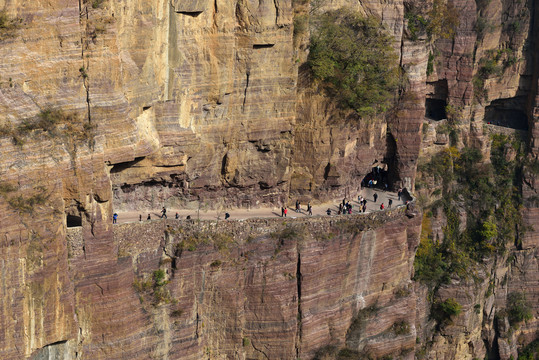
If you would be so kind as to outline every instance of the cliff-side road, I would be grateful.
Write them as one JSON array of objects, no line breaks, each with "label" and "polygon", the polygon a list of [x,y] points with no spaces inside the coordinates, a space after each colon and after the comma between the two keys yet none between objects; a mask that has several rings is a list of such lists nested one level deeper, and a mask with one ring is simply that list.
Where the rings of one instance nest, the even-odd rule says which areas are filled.
[{"label": "cliff-side road", "polygon": [[[167,208],[167,215],[168,219],[174,219],[176,212],[180,220],[189,216],[193,219],[214,220],[224,219],[225,213],[229,213],[231,219],[239,220],[251,218],[281,217],[281,209],[276,207],[265,207],[250,209],[238,208],[232,209],[208,210],[205,204],[199,208],[180,209],[172,208]],[[393,201],[392,208],[399,206],[405,205],[406,200],[403,196],[399,201],[397,193],[373,188],[363,188],[361,192],[345,199],[353,205],[352,214],[361,213],[358,201],[358,196],[360,195],[367,199],[366,213],[381,211],[380,206],[382,202],[387,210],[389,198]],[[139,221],[147,221],[148,214],[152,220],[160,219],[161,215],[161,209],[147,209],[139,211],[133,211],[117,212],[118,216],[117,224]],[[327,210],[331,208],[331,216],[337,215],[339,206],[342,200],[337,199],[333,201],[320,204],[312,205],[312,216],[327,216]],[[287,218],[293,218],[310,216],[307,212],[307,203],[301,202],[301,212],[295,212],[294,201],[292,203],[288,208]],[[375,192],[378,196],[376,203],[374,199]]]}]

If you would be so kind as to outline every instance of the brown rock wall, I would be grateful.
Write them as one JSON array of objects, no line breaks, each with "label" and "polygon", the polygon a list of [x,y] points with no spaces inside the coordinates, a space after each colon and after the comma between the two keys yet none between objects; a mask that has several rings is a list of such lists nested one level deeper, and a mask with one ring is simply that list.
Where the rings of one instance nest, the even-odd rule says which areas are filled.
[{"label": "brown rock wall", "polygon": [[[42,190],[32,190],[31,183],[23,177],[20,181],[21,187],[26,189],[23,195],[10,194],[0,198],[0,209],[4,215],[1,220],[2,238],[0,249],[2,259],[2,284],[0,292],[0,310],[1,328],[0,353],[3,358],[26,358],[36,349],[51,343],[61,341],[74,335],[76,324],[74,313],[75,306],[73,285],[69,278],[69,269],[67,259],[68,250],[64,241],[65,230],[62,224],[61,204],[58,200],[59,191],[54,182]],[[23,207],[27,205],[30,197],[38,194],[52,198],[51,203],[34,205],[32,213],[28,213]]]},{"label": "brown rock wall", "polygon": [[294,170],[291,176],[290,191],[295,195],[317,198],[321,200],[331,199],[337,196],[348,196],[358,190],[365,175],[372,171],[372,167],[376,164],[380,165],[385,156],[386,148],[386,126],[381,119],[365,121],[351,115],[347,116],[337,109],[334,104],[328,103],[322,96],[310,93],[302,94],[298,106],[298,118],[295,129],[294,138],[294,149],[292,166]]},{"label": "brown rock wall", "polygon": [[[35,130],[23,136],[24,144],[17,145],[3,132],[0,141],[0,182],[14,185],[17,190],[0,195],[2,285],[0,295],[0,357],[10,359],[27,357],[50,344],[72,343],[81,357],[95,359],[122,358],[204,357],[289,358],[302,354],[309,357],[330,344],[380,356],[396,353],[408,358],[416,335],[426,338],[433,325],[427,318],[426,289],[406,291],[417,237],[417,219],[388,220],[386,226],[362,232],[314,221],[302,241],[279,241],[268,233],[281,231],[273,222],[235,225],[243,240],[253,231],[256,240],[222,251],[208,245],[176,255],[174,245],[178,235],[166,235],[161,223],[113,228],[109,221],[113,211],[175,205],[200,199],[242,206],[284,202],[289,193],[326,199],[351,193],[376,160],[388,160],[395,184],[413,189],[426,93],[440,81],[447,81],[447,102],[461,109],[462,140],[487,150],[482,124],[485,108],[497,99],[529,97],[530,159],[537,159],[538,75],[537,46],[526,31],[511,35],[508,23],[528,27],[539,10],[531,1],[494,1],[480,14],[490,19],[493,29],[479,41],[474,30],[478,18],[475,0],[455,0],[461,21],[455,38],[430,44],[425,37],[413,43],[404,37],[403,3],[371,1],[356,4],[363,12],[378,14],[392,33],[410,82],[393,118],[364,122],[339,112],[323,96],[296,89],[297,68],[292,36],[292,6],[290,2],[157,2],[105,1],[95,8],[92,3],[61,0],[45,2],[0,2],[9,16],[22,19],[13,36],[0,39],[0,125],[15,128],[48,107],[61,108],[94,129],[83,142],[61,125],[54,131]],[[506,288],[498,275],[496,301],[481,298],[485,285],[457,284],[443,292],[465,305],[464,315],[437,342],[431,357],[483,356],[482,336],[490,343],[498,340],[504,355],[515,354],[518,335],[496,337],[492,315],[505,306],[503,296],[524,284],[531,300],[536,302],[537,228],[526,233]],[[170,294],[178,303],[155,307],[133,290],[135,279],[160,267],[168,271]],[[518,61],[485,80],[486,99],[474,102],[472,81],[488,51],[511,48]],[[531,227],[538,223],[536,175],[529,169],[524,172],[525,223]],[[532,340],[537,315],[518,332],[524,344]],[[426,77],[427,57],[432,45],[438,50],[434,75]],[[473,303],[483,304],[486,335],[481,335]],[[400,320],[410,325],[410,332],[397,337],[392,326]],[[66,230],[66,213],[80,220],[81,230]],[[28,200],[42,192],[47,200],[33,202],[27,210]],[[365,312],[372,304],[379,312]]]},{"label": "brown rock wall", "polygon": [[[169,220],[120,225],[114,228],[114,242],[118,247],[118,258],[112,260],[104,254],[88,259],[83,253],[69,260],[71,282],[74,286],[77,330],[69,339],[76,339],[76,348],[83,358],[146,358],[150,356],[177,358],[223,357],[278,358],[312,357],[319,350],[329,345],[347,346],[379,356],[390,354],[410,354],[415,342],[413,295],[409,282],[412,261],[418,239],[419,217],[408,219],[401,210],[395,210],[390,214],[376,214],[370,217],[353,217],[342,219],[320,218],[309,221],[290,221],[285,225],[279,220],[250,220],[243,222],[190,222]],[[136,279],[151,279],[153,272],[160,268],[165,270],[170,301],[152,306],[156,299],[152,291],[138,292],[132,287]],[[378,307],[377,321],[368,322],[366,333],[356,334],[349,329],[362,310],[374,304]],[[189,243],[198,234],[211,234],[208,239],[192,248],[187,246],[177,247],[183,240]],[[403,321],[411,326],[405,334],[394,334],[392,325]],[[69,229],[69,239],[79,248],[81,231]]]},{"label": "brown rock wall", "polygon": [[[395,221],[375,231],[357,232],[353,238],[345,240],[338,236],[328,239],[305,243],[300,251],[301,261],[301,340],[300,357],[312,358],[316,352],[328,345],[340,347],[344,346],[379,357],[390,354],[399,354],[407,349],[413,349],[415,340],[414,315],[414,303],[409,301],[413,293],[403,290],[405,294],[395,295],[401,289],[408,289],[412,264],[409,252],[414,253],[418,243],[418,223],[417,218],[411,221]],[[409,331],[397,337],[391,330],[393,324],[403,321],[410,326]],[[370,314],[371,318],[361,318],[368,307],[377,307],[376,314]],[[361,331],[354,330],[353,324],[357,324],[355,328],[360,327]],[[404,225],[406,230],[402,231]]]},{"label": "brown rock wall", "polygon": [[[539,229],[536,227],[539,222],[539,204],[537,201],[538,190],[537,183],[537,170],[533,171],[529,168],[524,170],[522,189],[525,209],[522,212],[525,224],[532,227],[526,232],[522,240],[522,244],[523,248],[537,248],[539,243]],[[534,51],[530,61],[533,65],[534,70],[531,77],[531,90],[529,93],[528,101],[529,109],[527,113],[528,117],[529,133],[528,131],[529,157],[530,163],[537,164],[539,157],[539,117],[539,70],[539,57],[538,53],[539,49],[539,44],[536,40]],[[536,34],[539,29],[539,23],[537,20],[539,17],[539,6],[534,6],[534,26],[532,31]]]}]

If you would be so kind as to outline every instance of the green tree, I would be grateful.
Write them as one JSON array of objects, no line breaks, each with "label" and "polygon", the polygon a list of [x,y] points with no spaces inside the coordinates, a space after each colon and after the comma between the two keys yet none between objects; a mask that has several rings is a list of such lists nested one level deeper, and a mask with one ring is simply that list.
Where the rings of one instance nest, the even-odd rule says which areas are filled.
[{"label": "green tree", "polygon": [[485,221],[482,225],[482,229],[480,230],[480,234],[483,239],[488,241],[496,238],[498,234],[496,224],[491,222],[492,221]]},{"label": "green tree", "polygon": [[321,81],[330,95],[336,97],[343,107],[351,108],[358,112],[360,116],[371,116],[386,111],[390,106],[394,97],[399,81],[400,74],[397,55],[392,46],[393,40],[386,32],[380,20],[374,16],[364,17],[358,13],[348,9],[344,8],[339,10],[327,12],[313,19],[313,26],[308,63],[315,78]]},{"label": "green tree", "polygon": [[428,13],[428,19],[427,32],[430,36],[439,37],[447,39],[453,38],[459,25],[459,12],[452,3],[441,0],[434,0],[432,9]]},{"label": "green tree", "polygon": [[508,305],[507,312],[509,321],[512,326],[515,326],[523,321],[532,319],[533,315],[531,306],[527,300],[525,294],[520,292],[513,292],[508,295],[507,301]]}]

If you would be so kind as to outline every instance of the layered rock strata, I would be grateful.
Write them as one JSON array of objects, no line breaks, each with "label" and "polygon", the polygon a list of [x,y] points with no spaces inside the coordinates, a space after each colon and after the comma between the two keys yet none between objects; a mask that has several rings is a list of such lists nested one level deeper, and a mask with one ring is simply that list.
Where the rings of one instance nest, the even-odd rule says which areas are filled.
[{"label": "layered rock strata", "polygon": [[[69,245],[58,260],[35,265],[40,273],[58,271],[56,263],[64,264],[62,284],[71,291],[63,291],[64,311],[59,313],[43,305],[54,301],[56,292],[44,286],[43,292],[29,287],[25,292],[41,308],[26,312],[3,297],[4,318],[28,318],[28,323],[11,329],[2,344],[3,358],[19,358],[33,354],[37,360],[45,354],[60,352],[63,358],[101,359],[118,358],[140,359],[148,357],[194,359],[205,357],[276,358],[310,358],[332,347],[345,348],[379,357],[390,354],[411,354],[415,341],[413,288],[410,283],[413,257],[418,241],[420,216],[407,217],[403,208],[386,214],[314,219],[310,221],[252,220],[241,222],[215,222],[157,221],[117,226],[93,252],[88,251],[88,237],[81,228],[70,229],[64,242]],[[61,328],[55,328],[49,319],[54,313]],[[163,271],[163,283],[156,282],[156,271]],[[396,333],[395,324],[400,324],[406,331]],[[11,289],[25,288],[21,283],[13,283]],[[18,268],[25,278],[29,269]]]},{"label": "layered rock strata", "polygon": [[[332,101],[313,91],[298,67],[305,61],[307,39],[293,43],[292,2],[156,1],[52,1],[46,2],[0,1],[0,10],[14,26],[0,27],[0,211],[2,279],[0,317],[0,358],[49,357],[59,353],[82,358],[164,358],[170,356],[288,357],[330,354],[343,347],[375,356],[396,355],[411,357],[415,336],[433,343],[429,357],[468,358],[491,353],[507,359],[535,337],[537,313],[517,331],[497,323],[495,315],[507,307],[507,294],[526,288],[529,300],[537,305],[537,202],[538,44],[533,35],[538,33],[539,7],[532,1],[451,1],[461,19],[453,39],[432,39],[423,31],[412,42],[404,1],[333,2],[326,7],[353,6],[362,13],[377,15],[395,38],[395,47],[408,78],[394,113],[366,122],[336,108]],[[483,270],[489,281],[476,284],[456,282],[439,292],[442,298],[455,297],[463,306],[463,315],[441,333],[429,319],[426,288],[408,285],[418,220],[387,220],[387,224],[358,234],[337,224],[309,224],[301,242],[294,235],[280,243],[280,230],[270,223],[257,223],[253,244],[238,234],[239,245],[223,252],[206,245],[196,251],[176,252],[172,245],[181,238],[160,228],[164,223],[113,228],[109,221],[113,211],[185,204],[251,206],[286,203],[288,195],[324,199],[351,194],[374,164],[387,162],[393,185],[413,189],[423,116],[446,108],[457,126],[456,146],[475,146],[488,155],[489,143],[483,124],[492,120],[529,132],[529,159],[523,174],[524,219],[528,229],[512,261],[500,259]],[[159,267],[166,270],[170,295],[178,304],[151,306],[153,289],[138,295],[131,285]],[[66,118],[53,126],[19,132],[49,110],[61,108]],[[441,133],[432,149],[449,145],[451,138]],[[126,244],[125,238],[147,241],[138,248]],[[241,296],[228,290],[229,282],[246,291]],[[322,263],[337,274],[341,282],[333,282],[333,274],[317,267]],[[438,223],[437,233],[443,235],[444,219]],[[278,235],[264,236],[271,229]]]}]

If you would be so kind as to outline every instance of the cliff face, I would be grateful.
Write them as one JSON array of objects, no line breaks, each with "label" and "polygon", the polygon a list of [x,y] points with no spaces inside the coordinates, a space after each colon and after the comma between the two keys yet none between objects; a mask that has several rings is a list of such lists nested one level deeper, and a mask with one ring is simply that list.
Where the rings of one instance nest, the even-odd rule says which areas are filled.
[{"label": "cliff face", "polygon": [[[253,220],[242,222],[194,222],[162,221],[116,226],[113,232],[113,252],[88,254],[86,238],[81,228],[69,229],[67,236],[68,249],[59,262],[66,264],[64,286],[72,290],[66,293],[68,307],[58,318],[66,324],[60,332],[49,320],[51,309],[41,306],[25,312],[4,302],[3,309],[10,309],[4,319],[26,317],[30,324],[43,324],[35,327],[22,326],[9,332],[2,344],[4,358],[19,358],[33,354],[35,359],[52,352],[61,354],[62,358],[125,359],[162,358],[307,358],[344,347],[377,357],[389,354],[405,354],[410,359],[416,338],[414,324],[414,292],[410,282],[413,258],[418,239],[420,217],[407,217],[402,209],[390,213],[339,220],[324,218],[308,221]],[[29,303],[46,304],[56,295],[48,290],[41,292],[41,300]],[[26,336],[34,340],[21,349],[20,338]],[[46,263],[41,266],[42,271],[50,271],[52,265]],[[395,323],[406,331],[395,331]],[[164,278],[156,280],[161,270]],[[23,284],[13,284],[13,288],[20,288]]]},{"label": "cliff face", "polygon": [[[168,358],[182,357],[304,358],[332,356],[340,349],[379,357],[391,354],[411,359],[426,341],[434,345],[424,351],[432,358],[474,358],[490,352],[506,358],[534,339],[537,326],[539,217],[537,179],[539,104],[539,45],[533,34],[539,33],[539,7],[532,1],[450,1],[460,19],[453,38],[431,37],[423,28],[411,33],[409,8],[424,6],[419,1],[338,1],[318,7],[301,2],[200,1],[65,1],[29,2],[0,0],[0,209],[2,284],[0,292],[0,356],[9,360],[32,356],[42,360],[62,353],[67,358]],[[387,163],[392,185],[414,189],[417,162],[448,145],[450,139],[437,120],[440,111],[454,123],[457,146],[475,146],[487,156],[490,150],[486,122],[524,131],[528,145],[528,160],[522,174],[523,219],[527,229],[519,246],[482,269],[487,280],[474,284],[456,281],[439,292],[441,299],[456,298],[464,312],[440,333],[430,319],[426,288],[409,282],[419,226],[417,218],[394,217],[362,230],[349,223],[311,222],[288,234],[272,221],[216,226],[209,241],[192,251],[177,249],[175,245],[201,230],[190,224],[167,230],[164,223],[112,227],[109,220],[114,211],[189,204],[196,200],[246,207],[287,202],[289,196],[328,199],[353,193],[373,165]],[[407,80],[394,111],[366,121],[342,109],[314,88],[303,65],[308,53],[308,33],[293,37],[297,16],[346,6],[379,17],[393,37]],[[535,316],[516,331],[498,324],[494,314],[507,306],[508,294],[526,289]],[[167,287],[154,283],[153,272],[160,268],[166,272]],[[220,227],[239,243],[232,245],[219,235]],[[159,306],[150,305],[161,290],[165,294]],[[442,234],[446,219],[439,219],[438,234]],[[213,238],[225,243],[218,251]],[[132,290],[137,281],[143,290]],[[414,349],[417,336],[423,342]]]}]

